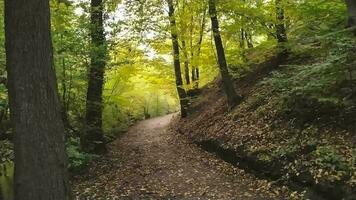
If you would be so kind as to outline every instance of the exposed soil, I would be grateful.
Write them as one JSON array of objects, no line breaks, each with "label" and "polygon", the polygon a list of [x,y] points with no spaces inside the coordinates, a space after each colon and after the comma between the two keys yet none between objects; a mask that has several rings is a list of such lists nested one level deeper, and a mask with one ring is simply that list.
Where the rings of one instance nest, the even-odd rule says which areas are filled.
[{"label": "exposed soil", "polygon": [[74,184],[75,191],[77,199],[191,199],[267,199],[283,199],[291,195],[286,188],[280,188],[264,180],[257,179],[243,170],[236,168],[230,164],[221,160],[214,155],[204,151],[181,135],[175,133],[168,128],[173,115],[166,116],[144,121],[139,123],[131,128],[124,136],[120,138],[111,145],[109,154],[103,158],[99,158],[93,163],[86,176],[76,177]]}]

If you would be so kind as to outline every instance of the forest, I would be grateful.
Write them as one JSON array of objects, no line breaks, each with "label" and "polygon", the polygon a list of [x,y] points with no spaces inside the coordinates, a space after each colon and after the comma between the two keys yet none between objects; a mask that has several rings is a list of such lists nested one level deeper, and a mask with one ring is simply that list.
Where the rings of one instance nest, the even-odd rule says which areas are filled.
[{"label": "forest", "polygon": [[212,199],[230,200],[234,199],[349,200],[356,199],[356,0],[0,0],[0,200],[50,200],[183,199]]}]

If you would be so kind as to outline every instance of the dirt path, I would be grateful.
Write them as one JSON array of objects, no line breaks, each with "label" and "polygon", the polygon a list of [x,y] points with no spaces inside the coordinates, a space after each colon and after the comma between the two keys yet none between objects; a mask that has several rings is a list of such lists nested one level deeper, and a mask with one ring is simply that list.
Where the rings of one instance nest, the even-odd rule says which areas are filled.
[{"label": "dirt path", "polygon": [[163,117],[147,120],[139,123],[130,129],[129,132],[112,144],[109,155],[104,158],[99,159],[92,167],[89,172],[89,176],[80,177],[74,182],[76,195],[78,199],[224,199],[228,200],[233,199],[285,199],[281,196],[283,189],[273,187],[266,181],[256,179],[242,170],[235,168],[231,165],[204,151],[188,141],[182,136],[169,131],[168,126],[173,115],[169,115]]}]

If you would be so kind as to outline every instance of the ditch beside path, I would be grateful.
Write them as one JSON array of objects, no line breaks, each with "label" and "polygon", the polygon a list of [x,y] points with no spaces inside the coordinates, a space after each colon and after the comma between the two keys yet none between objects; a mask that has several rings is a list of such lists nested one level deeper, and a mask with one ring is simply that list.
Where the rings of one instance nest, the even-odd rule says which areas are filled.
[{"label": "ditch beside path", "polygon": [[176,134],[169,129],[169,124],[174,115],[169,115],[140,122],[134,126],[123,136],[111,144],[109,154],[97,160],[92,164],[87,175],[76,178],[74,182],[75,194],[78,199],[98,200],[131,199],[217,199],[226,200],[239,199],[243,200],[252,199],[259,199],[263,200],[270,199],[290,199],[282,196],[286,188],[281,188],[271,185],[268,181],[258,179],[254,177],[246,172],[227,163],[218,158],[214,155],[204,151],[181,135]]}]

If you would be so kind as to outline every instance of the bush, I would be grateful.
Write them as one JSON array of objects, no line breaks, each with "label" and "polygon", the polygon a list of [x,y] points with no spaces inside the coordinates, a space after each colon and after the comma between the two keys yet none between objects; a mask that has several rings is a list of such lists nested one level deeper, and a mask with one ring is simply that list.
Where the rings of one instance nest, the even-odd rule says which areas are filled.
[{"label": "bush", "polygon": [[0,166],[8,162],[12,162],[14,158],[13,144],[9,141],[5,140],[4,141],[0,141]]},{"label": "bush", "polygon": [[67,143],[67,152],[69,160],[69,165],[68,167],[71,172],[78,172],[82,170],[87,166],[89,162],[93,157],[93,155],[85,153],[86,152],[81,151],[80,146],[80,142],[79,138],[69,138],[68,142]]}]

